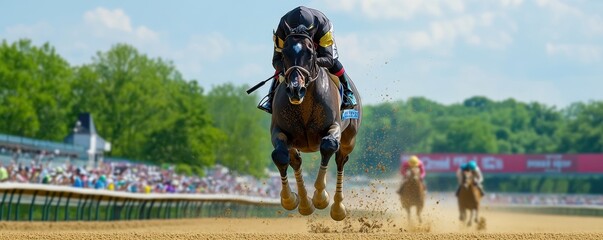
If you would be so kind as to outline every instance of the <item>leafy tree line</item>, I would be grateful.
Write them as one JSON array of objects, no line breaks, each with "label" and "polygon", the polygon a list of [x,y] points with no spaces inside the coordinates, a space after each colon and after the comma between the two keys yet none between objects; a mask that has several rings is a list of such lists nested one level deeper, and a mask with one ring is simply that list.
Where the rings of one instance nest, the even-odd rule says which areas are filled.
[{"label": "leafy tree line", "polygon": [[260,111],[252,111],[259,96],[243,94],[246,86],[221,85],[206,94],[196,81],[184,79],[171,62],[158,58],[150,58],[129,45],[119,44],[104,52],[98,52],[89,63],[73,67],[49,45],[35,46],[28,40],[21,40],[13,43],[3,41],[0,47],[0,133],[57,141],[62,141],[73,126],[78,114],[82,112],[90,112],[94,118],[99,135],[112,143],[113,148],[109,155],[148,161],[159,164],[166,163],[176,164],[179,170],[189,173],[203,173],[203,167],[219,163],[241,172],[260,176],[271,162],[266,160],[265,150],[269,144],[266,127],[265,115]]},{"label": "leafy tree line", "polygon": [[564,109],[559,109],[536,102],[524,103],[510,99],[502,101],[494,101],[480,96],[470,98],[461,103],[448,105],[440,104],[421,97],[411,98],[406,101],[389,102],[371,106],[364,106],[363,122],[357,147],[350,160],[350,170],[378,174],[388,173],[393,174],[399,168],[399,160],[401,152],[412,153],[490,153],[513,154],[566,153],[603,153],[603,101],[593,101],[586,103],[575,103]]}]

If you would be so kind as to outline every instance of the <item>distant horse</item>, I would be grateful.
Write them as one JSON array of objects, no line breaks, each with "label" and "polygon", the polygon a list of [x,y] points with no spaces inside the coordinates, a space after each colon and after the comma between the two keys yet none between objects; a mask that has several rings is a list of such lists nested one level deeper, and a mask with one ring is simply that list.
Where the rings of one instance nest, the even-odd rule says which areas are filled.
[{"label": "distant horse", "polygon": [[416,206],[416,212],[419,223],[422,223],[421,213],[424,206],[425,200],[425,187],[419,178],[420,178],[420,174],[418,168],[413,168],[408,170],[408,176],[407,180],[403,183],[400,195],[402,206],[407,212],[408,222],[411,223],[411,213],[410,211],[412,206]]},{"label": "distant horse", "polygon": [[458,196],[458,202],[460,214],[459,220],[465,221],[468,210],[470,212],[470,216],[467,222],[467,226],[471,226],[472,220],[478,224],[479,205],[480,207],[481,196],[480,192],[474,181],[474,177],[471,171],[463,171],[463,180]]},{"label": "distant horse", "polygon": [[[317,53],[312,40],[304,27],[300,26],[294,29],[289,28],[290,34],[286,39],[282,50],[285,67],[285,80],[277,87],[273,103],[273,110],[271,126],[272,143],[274,147],[272,158],[280,173],[282,182],[281,199],[281,205],[288,210],[292,210],[299,206],[298,211],[303,215],[313,214],[314,208],[323,209],[329,205],[329,196],[326,191],[326,173],[329,160],[334,153],[337,166],[337,179],[334,200],[330,213],[332,219],[339,221],[344,219],[347,213],[343,202],[343,184],[344,166],[354,148],[356,135],[361,122],[361,102],[355,86],[351,81],[350,84],[358,100],[358,104],[354,109],[345,111],[353,117],[343,120],[340,108],[342,100],[337,86],[324,68],[318,67],[317,62]],[[315,190],[312,200],[308,197],[304,184],[301,165],[302,161],[300,152],[317,152],[321,153],[321,165],[315,183]],[[287,169],[289,165],[294,169],[299,195],[291,191],[287,177]]]}]

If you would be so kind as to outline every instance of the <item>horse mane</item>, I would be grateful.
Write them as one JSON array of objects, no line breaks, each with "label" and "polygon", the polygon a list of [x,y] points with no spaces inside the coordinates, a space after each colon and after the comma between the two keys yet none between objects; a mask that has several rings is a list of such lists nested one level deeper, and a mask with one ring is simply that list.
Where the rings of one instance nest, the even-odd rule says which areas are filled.
[{"label": "horse mane", "polygon": [[304,25],[298,25],[297,27],[290,29],[290,34],[300,35],[304,34],[305,35],[310,35],[309,32],[309,28],[308,28]]}]

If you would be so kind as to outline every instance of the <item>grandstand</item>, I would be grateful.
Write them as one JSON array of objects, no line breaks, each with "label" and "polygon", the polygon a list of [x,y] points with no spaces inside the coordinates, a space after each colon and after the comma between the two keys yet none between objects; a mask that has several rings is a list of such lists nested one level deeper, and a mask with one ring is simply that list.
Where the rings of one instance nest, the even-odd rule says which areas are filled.
[{"label": "grandstand", "polygon": [[234,174],[226,167],[217,165],[207,170],[207,175],[203,177],[178,175],[172,166],[158,166],[150,164],[145,164],[135,160],[111,157],[105,157],[105,153],[111,150],[111,144],[98,135],[92,117],[88,112],[79,115],[73,131],[68,135],[62,143],[1,134],[0,135],[0,172],[5,171],[7,176],[0,175],[0,181],[5,182],[28,183],[37,183],[70,186],[81,188],[106,189],[106,190],[148,194],[153,193],[196,193],[219,194],[232,194],[274,198],[278,197],[278,190],[280,186],[280,178],[272,177],[267,181],[263,182],[253,177]]}]

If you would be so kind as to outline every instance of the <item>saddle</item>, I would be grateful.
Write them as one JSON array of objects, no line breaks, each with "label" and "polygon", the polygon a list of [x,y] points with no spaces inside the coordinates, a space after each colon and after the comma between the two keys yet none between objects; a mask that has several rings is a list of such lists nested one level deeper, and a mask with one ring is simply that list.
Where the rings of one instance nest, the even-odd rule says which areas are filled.
[{"label": "saddle", "polygon": [[331,80],[335,85],[338,89],[339,95],[341,100],[344,96],[344,92],[342,84],[340,82],[339,77],[335,76],[337,75],[332,74],[327,71],[327,74]]}]

